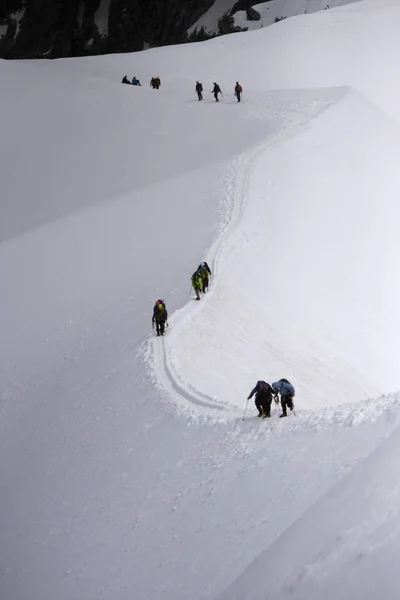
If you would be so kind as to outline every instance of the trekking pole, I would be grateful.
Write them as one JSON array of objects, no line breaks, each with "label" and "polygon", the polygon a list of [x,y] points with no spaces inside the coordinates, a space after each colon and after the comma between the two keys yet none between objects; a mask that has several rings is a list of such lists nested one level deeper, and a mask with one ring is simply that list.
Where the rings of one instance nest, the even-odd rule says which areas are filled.
[{"label": "trekking pole", "polygon": [[246,405],[245,407],[243,416],[242,421],[246,420],[245,419],[245,417],[247,410],[249,399],[247,399]]}]

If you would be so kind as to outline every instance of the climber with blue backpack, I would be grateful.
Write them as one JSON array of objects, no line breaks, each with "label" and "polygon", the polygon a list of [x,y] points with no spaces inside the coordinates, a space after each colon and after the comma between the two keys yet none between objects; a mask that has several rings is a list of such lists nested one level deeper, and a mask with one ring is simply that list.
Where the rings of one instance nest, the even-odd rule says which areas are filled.
[{"label": "climber with blue backpack", "polygon": [[276,395],[279,393],[281,398],[282,413],[280,416],[280,418],[287,416],[287,406],[292,412],[294,409],[294,404],[293,399],[295,395],[295,390],[292,384],[287,380],[287,379],[283,378],[278,381],[272,383],[273,394]]}]

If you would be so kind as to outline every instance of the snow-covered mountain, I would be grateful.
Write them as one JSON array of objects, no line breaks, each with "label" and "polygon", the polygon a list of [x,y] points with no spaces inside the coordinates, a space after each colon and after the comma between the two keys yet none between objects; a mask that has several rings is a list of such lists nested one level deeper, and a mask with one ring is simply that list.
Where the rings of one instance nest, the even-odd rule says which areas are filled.
[{"label": "snow-covered mountain", "polygon": [[[328,4],[320,0],[275,0],[255,7],[259,12],[242,10],[251,8],[252,0],[171,0],[167,3],[163,0],[77,0],[73,3],[69,0],[32,0],[28,3],[24,0],[9,0],[0,4],[0,58],[55,58],[131,51],[187,41],[189,32],[190,39],[204,38],[245,28],[251,29],[267,25],[282,17],[300,14],[348,3],[355,0],[333,0]],[[257,17],[258,21],[247,21],[250,13]],[[219,27],[219,19],[225,15],[225,25]]]},{"label": "snow-covered mountain", "polygon": [[[394,567],[398,549],[399,488],[396,475],[400,395],[398,236],[400,177],[400,86],[397,82],[400,8],[396,0],[371,0],[282,21],[270,27],[200,43],[129,54],[51,61],[0,62],[2,145],[0,167],[0,481],[1,507],[0,598],[6,600],[152,600],[293,598],[297,600],[397,598],[399,585]],[[259,420],[252,399],[242,420],[248,394],[258,379],[272,381],[286,376],[296,388],[296,413],[283,420],[276,405],[269,420]],[[189,278],[202,259],[211,264],[211,290],[195,303]],[[155,299],[164,297],[170,315],[166,338],[157,338],[150,326]],[[140,78],[143,87],[120,85],[123,74]],[[224,93],[218,105],[209,90],[216,80]],[[204,83],[204,101],[199,103],[194,90],[196,79]],[[232,92],[237,80],[245,90],[240,105]],[[162,89],[150,90],[149,79],[159,75]]]},{"label": "snow-covered mountain", "polygon": [[209,9],[189,28],[188,33],[190,35],[203,31],[209,35],[214,35],[218,33],[219,29],[219,20],[225,15],[232,15],[233,19],[232,26],[245,30],[253,30],[268,26],[284,18],[306,14],[311,14],[318,11],[325,10],[349,4],[359,0],[270,0],[260,3],[247,3],[252,10],[239,10],[241,4],[235,0],[216,0]]},{"label": "snow-covered mountain", "polygon": [[186,38],[185,30],[212,5],[213,0],[166,0],[74,0],[9,0],[0,3],[0,58],[55,58],[141,50],[145,47],[183,42]]}]

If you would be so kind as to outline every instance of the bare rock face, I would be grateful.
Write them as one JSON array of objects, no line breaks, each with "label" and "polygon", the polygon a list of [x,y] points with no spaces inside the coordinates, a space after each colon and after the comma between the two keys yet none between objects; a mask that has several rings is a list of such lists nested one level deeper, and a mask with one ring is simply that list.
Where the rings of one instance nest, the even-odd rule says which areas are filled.
[{"label": "bare rock face", "polygon": [[[272,0],[237,0],[237,1],[233,6],[230,14],[234,14],[239,11],[251,11],[252,7],[258,3],[261,2],[268,2]],[[248,20],[259,20],[253,18]]]},{"label": "bare rock face", "polygon": [[246,10],[247,20],[252,21],[258,21],[261,19],[261,15],[254,8],[250,8]]},{"label": "bare rock face", "polygon": [[139,50],[149,46],[155,46],[186,41],[186,31],[216,0],[2,0],[0,4],[0,58],[52,58]]}]

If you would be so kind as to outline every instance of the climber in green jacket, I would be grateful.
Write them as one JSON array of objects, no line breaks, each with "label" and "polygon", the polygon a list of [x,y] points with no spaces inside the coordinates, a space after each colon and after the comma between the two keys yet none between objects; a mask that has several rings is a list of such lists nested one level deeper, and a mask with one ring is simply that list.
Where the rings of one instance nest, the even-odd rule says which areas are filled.
[{"label": "climber in green jacket", "polygon": [[193,274],[191,278],[192,285],[194,290],[196,294],[196,300],[200,300],[200,294],[203,290],[203,279],[201,274],[199,270],[196,270]]}]

